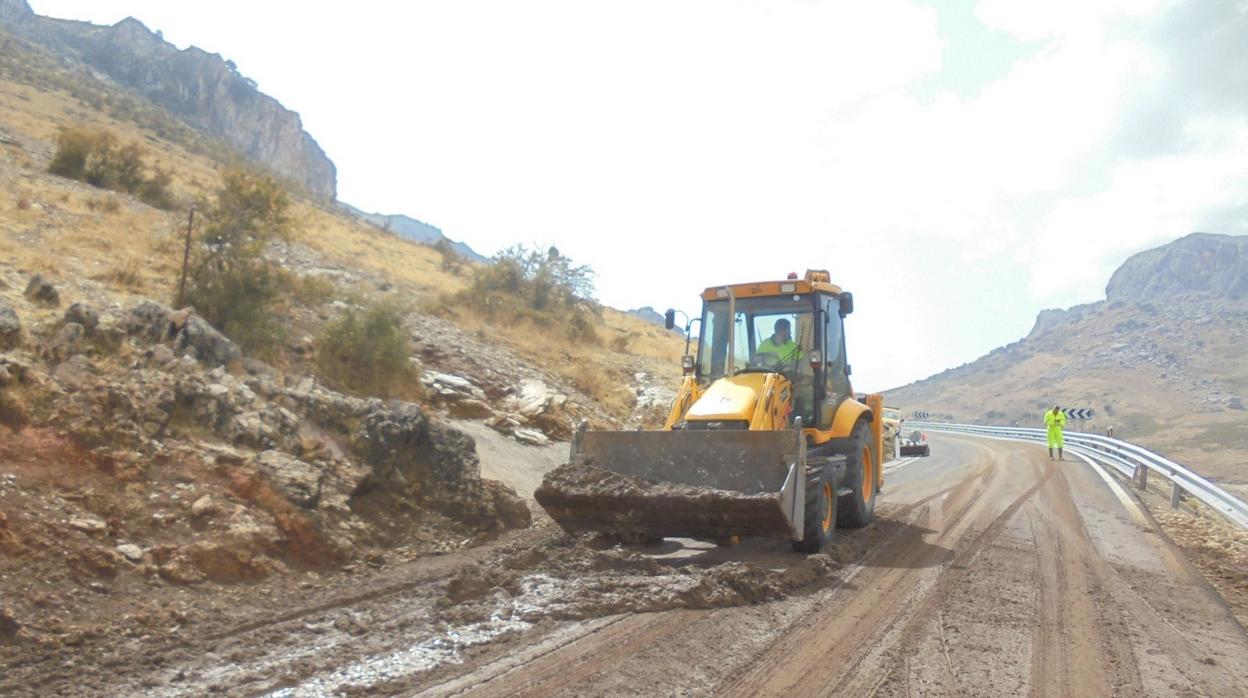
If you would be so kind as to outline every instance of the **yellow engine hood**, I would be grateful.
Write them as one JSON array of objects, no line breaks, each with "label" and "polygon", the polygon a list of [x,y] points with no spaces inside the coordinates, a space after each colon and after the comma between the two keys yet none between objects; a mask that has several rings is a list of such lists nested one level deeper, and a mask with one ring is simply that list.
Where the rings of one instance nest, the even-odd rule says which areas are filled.
[{"label": "yellow engine hood", "polygon": [[763,373],[748,373],[736,376],[722,378],[712,383],[686,413],[685,419],[696,421],[718,421],[737,420],[750,421],[754,414],[757,401],[768,375]]}]

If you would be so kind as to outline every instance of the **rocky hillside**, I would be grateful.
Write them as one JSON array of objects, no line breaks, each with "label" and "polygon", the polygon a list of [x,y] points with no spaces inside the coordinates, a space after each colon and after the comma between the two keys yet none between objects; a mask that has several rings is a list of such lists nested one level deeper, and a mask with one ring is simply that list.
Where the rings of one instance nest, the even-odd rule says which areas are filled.
[{"label": "rocky hillside", "polygon": [[909,411],[926,410],[938,419],[996,424],[1039,425],[1044,407],[1055,404],[1096,409],[1093,421],[1073,424],[1074,429],[1102,431],[1112,425],[1116,435],[1148,445],[1209,476],[1248,489],[1248,353],[1242,348],[1248,337],[1248,238],[1198,233],[1132,256],[1111,276],[1105,301],[1040,313],[1031,332],[1022,340],[995,350],[973,362],[886,393],[889,402]]},{"label": "rocky hillside", "polygon": [[132,17],[108,27],[35,15],[25,0],[0,0],[0,26],[14,38],[5,41],[28,41],[50,52],[65,64],[81,65],[83,75],[129,88],[198,129],[223,140],[246,157],[303,186],[316,197],[332,201],[336,195],[336,171],[334,165],[313,138],[303,129],[299,115],[283,107],[278,101],[259,91],[253,81],[240,74],[232,62],[193,46],[181,51]]},{"label": "rocky hillside", "polygon": [[[181,263],[187,211],[155,209],[136,197],[48,173],[60,128],[106,131],[123,143],[139,143],[148,163],[168,172],[174,209],[213,193],[223,182],[219,148],[134,91],[109,80],[85,80],[80,66],[55,59],[49,48],[0,32],[0,191],[0,656],[13,643],[79,643],[85,638],[172,634],[212,613],[200,601],[228,604],[255,585],[350,583],[349,577],[399,561],[474,545],[529,522],[529,508],[507,486],[535,476],[526,454],[552,461],[577,420],[618,427],[649,419],[668,402],[679,375],[680,342],[661,329],[608,309],[586,317],[588,341],[560,342],[553,356],[550,327],[479,315],[455,300],[471,282],[472,269],[446,270],[436,250],[400,238],[333,207],[300,196],[291,199],[291,233],[264,253],[290,280],[275,322],[285,329],[270,357],[247,356],[189,309],[169,309]],[[415,377],[399,402],[329,389],[315,359],[328,324],[376,302],[399,307]],[[10,27],[15,17],[42,27],[22,3],[0,0],[0,21]],[[78,24],[75,30],[101,36],[117,30]]]}]

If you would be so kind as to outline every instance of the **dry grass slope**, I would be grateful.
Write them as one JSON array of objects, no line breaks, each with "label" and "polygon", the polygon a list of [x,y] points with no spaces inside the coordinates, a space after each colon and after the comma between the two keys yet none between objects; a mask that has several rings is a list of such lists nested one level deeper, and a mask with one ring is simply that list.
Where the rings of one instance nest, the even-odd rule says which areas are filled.
[{"label": "dry grass slope", "polygon": [[[155,130],[121,119],[99,102],[97,90],[58,69],[54,79],[31,78],[37,71],[15,72],[12,61],[0,63],[0,128],[12,142],[0,147],[0,258],[24,274],[41,273],[57,281],[76,280],[125,306],[139,296],[171,301],[180,265],[186,206],[215,188],[232,155],[215,160],[182,143],[166,140]],[[511,325],[483,320],[463,308],[442,309],[456,325],[505,345],[520,356],[585,390],[616,415],[626,413],[632,399],[628,387],[639,366],[669,386],[678,383],[682,342],[660,328],[610,309],[592,320],[600,344],[559,341],[557,355],[551,355],[549,330],[529,322]],[[445,269],[441,255],[431,247],[408,242],[307,198],[297,197],[291,210],[296,241],[331,264],[358,271],[393,285],[404,301],[416,307],[467,287],[470,270]],[[61,128],[84,128],[107,130],[122,141],[143,143],[151,163],[172,173],[169,191],[181,210],[166,213],[131,198],[45,173]],[[52,320],[56,312],[49,309],[40,320]]]}]

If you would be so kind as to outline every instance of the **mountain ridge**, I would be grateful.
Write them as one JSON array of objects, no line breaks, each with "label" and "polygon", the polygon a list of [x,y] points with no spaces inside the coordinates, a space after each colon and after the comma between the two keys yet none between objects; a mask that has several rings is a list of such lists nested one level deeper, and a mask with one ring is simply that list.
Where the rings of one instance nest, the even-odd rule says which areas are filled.
[{"label": "mountain ridge", "polygon": [[435,244],[444,239],[452,250],[467,260],[480,263],[487,263],[491,260],[477,252],[464,242],[454,240],[446,236],[440,228],[404,214],[387,214],[367,212],[345,203],[339,203],[343,210],[384,230],[405,239],[426,244]]},{"label": "mountain ridge", "polygon": [[1057,405],[1095,409],[1094,420],[1070,424],[1074,430],[1101,431],[1113,425],[1116,435],[1160,451],[1206,475],[1248,488],[1248,414],[1244,405],[1248,390],[1248,354],[1241,346],[1248,338],[1248,294],[1243,293],[1248,275],[1248,237],[1197,233],[1131,256],[1112,274],[1105,300],[1067,308],[1041,310],[1031,331],[1018,341],[999,347],[971,362],[885,392],[887,401],[908,415],[918,409],[938,420],[1036,427],[1046,406]]},{"label": "mountain ridge", "polygon": [[245,156],[297,183],[318,199],[335,200],[337,193],[337,168],[317,142],[304,130],[300,116],[257,88],[256,83],[240,73],[232,62],[195,46],[179,49],[132,16],[108,26],[37,15],[25,0],[0,0],[0,23],[12,35],[39,45],[65,60],[81,63],[96,77],[103,76],[135,91],[193,127],[225,141]]}]

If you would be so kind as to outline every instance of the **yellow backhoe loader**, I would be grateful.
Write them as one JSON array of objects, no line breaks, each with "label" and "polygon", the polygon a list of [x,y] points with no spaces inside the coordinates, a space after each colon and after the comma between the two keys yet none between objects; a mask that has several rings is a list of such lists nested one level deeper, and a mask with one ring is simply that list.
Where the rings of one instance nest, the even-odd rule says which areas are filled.
[{"label": "yellow backhoe loader", "polygon": [[[686,335],[699,322],[696,354],[683,357],[684,377],[662,431],[589,431],[582,425],[573,437],[569,463],[548,475],[534,497],[566,531],[600,531],[640,538],[683,537],[727,541],[742,536],[783,537],[801,552],[815,552],[831,541],[837,526],[860,527],[870,522],[882,484],[883,436],[882,398],[876,394],[857,401],[851,386],[844,339],[844,320],[853,310],[853,296],[832,283],[826,271],[810,270],[801,278],[713,287],[704,290],[702,315],[685,325]],[[668,311],[667,326],[674,327],[674,311]]]}]

